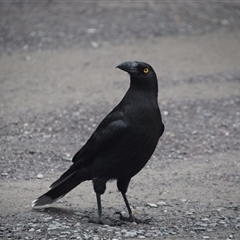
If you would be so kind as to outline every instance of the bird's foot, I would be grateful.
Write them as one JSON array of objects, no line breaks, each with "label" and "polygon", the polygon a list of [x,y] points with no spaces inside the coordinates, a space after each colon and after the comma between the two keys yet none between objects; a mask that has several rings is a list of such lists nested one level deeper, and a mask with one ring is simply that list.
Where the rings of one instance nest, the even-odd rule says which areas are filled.
[{"label": "bird's foot", "polygon": [[102,220],[103,219],[94,220],[88,216],[86,215],[81,218],[82,219],[87,218],[89,223],[99,224],[103,225],[104,224]]},{"label": "bird's foot", "polygon": [[120,219],[120,220],[125,221],[132,222],[132,223],[134,222],[138,224],[142,223],[143,224],[149,224],[151,220],[152,219],[148,219],[142,220],[136,218],[132,215],[131,215],[128,217],[124,217],[121,212],[116,212],[113,214],[118,214]]}]

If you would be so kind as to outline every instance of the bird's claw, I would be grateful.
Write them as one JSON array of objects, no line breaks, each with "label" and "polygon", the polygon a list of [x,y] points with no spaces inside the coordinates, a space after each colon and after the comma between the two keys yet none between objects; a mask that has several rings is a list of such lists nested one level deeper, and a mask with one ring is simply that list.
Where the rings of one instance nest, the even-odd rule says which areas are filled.
[{"label": "bird's claw", "polygon": [[120,219],[120,220],[125,221],[132,222],[132,223],[134,222],[138,224],[142,223],[143,224],[150,224],[148,223],[152,220],[150,219],[141,220],[136,218],[132,215],[131,215],[128,217],[124,217],[121,212],[116,212],[113,214],[118,214]]}]

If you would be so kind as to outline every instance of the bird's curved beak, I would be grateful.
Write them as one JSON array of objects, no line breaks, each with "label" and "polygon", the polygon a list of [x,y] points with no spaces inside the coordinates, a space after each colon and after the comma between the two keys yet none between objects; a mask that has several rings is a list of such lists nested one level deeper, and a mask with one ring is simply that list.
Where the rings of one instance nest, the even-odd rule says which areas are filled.
[{"label": "bird's curved beak", "polygon": [[118,68],[129,73],[130,74],[137,73],[137,69],[138,63],[134,61],[128,61],[124,62],[120,64],[117,66],[115,67]]}]

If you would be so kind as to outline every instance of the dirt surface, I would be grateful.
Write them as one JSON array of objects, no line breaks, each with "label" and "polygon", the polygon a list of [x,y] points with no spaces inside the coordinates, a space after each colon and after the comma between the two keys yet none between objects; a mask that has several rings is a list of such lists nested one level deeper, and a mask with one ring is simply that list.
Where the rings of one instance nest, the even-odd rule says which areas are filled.
[{"label": "dirt surface", "polygon": [[[133,3],[132,1],[64,3],[48,1],[41,3],[0,3],[0,132],[0,164],[0,239],[7,239],[163,239],[240,239],[240,70],[239,66],[240,52],[240,3],[202,3],[198,2],[178,3],[157,3],[153,1]],[[65,170],[71,165],[71,157],[85,142],[101,120],[121,99],[129,85],[129,77],[121,71],[115,69],[116,65],[127,60],[138,60],[150,63],[158,74],[159,86],[159,101],[166,129],[153,156],[145,168],[131,181],[128,193],[130,203],[137,218],[151,219],[150,224],[138,224],[122,223],[114,213],[118,211],[126,211],[123,201],[113,182],[109,183],[102,200],[105,225],[91,224],[85,216],[97,217],[96,199],[91,182],[85,182],[68,194],[51,208],[41,211],[31,210],[31,201],[47,190],[50,184]]]}]

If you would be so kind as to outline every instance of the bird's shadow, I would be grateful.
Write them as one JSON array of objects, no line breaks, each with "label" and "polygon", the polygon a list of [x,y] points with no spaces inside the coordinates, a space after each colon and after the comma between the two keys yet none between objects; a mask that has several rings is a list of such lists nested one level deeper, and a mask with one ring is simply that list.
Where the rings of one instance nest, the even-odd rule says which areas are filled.
[{"label": "bird's shadow", "polygon": [[[80,212],[73,209],[61,207],[47,207],[49,208],[39,209],[34,209],[34,211],[47,213],[53,217],[59,217],[59,216],[63,217],[74,218],[81,223],[98,224],[97,221],[97,216],[92,218],[92,216],[96,216],[94,214],[94,212],[85,210],[86,211]],[[105,216],[104,219],[104,224],[106,224],[110,226],[117,226],[128,225],[131,223],[123,221],[119,219],[117,219],[117,215],[115,213],[111,216],[113,217]],[[144,223],[150,225],[151,225],[150,220],[148,223]]]},{"label": "bird's shadow", "polygon": [[60,207],[51,207],[43,209],[42,208],[42,212],[46,212],[52,215],[56,215],[69,216],[75,216],[73,215],[77,216],[76,211],[75,211],[72,209]]},{"label": "bird's shadow", "polygon": [[[51,207],[35,209],[32,210],[39,213],[44,213],[48,214],[48,215],[53,217],[57,217],[61,216],[62,217],[66,217],[70,218],[75,217],[75,218],[81,215],[82,215],[82,213],[76,212],[74,209],[61,207],[52,207],[51,205]],[[80,216],[79,218],[81,218]]]},{"label": "bird's shadow", "polygon": [[[94,221],[97,225],[97,216],[96,219],[91,217],[95,215],[94,214],[94,213],[90,211],[84,211],[80,212],[73,209],[66,208],[62,207],[55,207],[51,206],[51,207],[40,209],[34,209],[34,211],[43,213],[47,213],[49,215],[53,217],[59,217],[59,216],[63,217],[74,218],[78,220],[79,222],[84,223],[92,223],[93,225]],[[107,224],[113,226],[119,226],[124,224],[125,223],[121,221],[113,218],[107,217],[104,220],[104,224]]]}]

